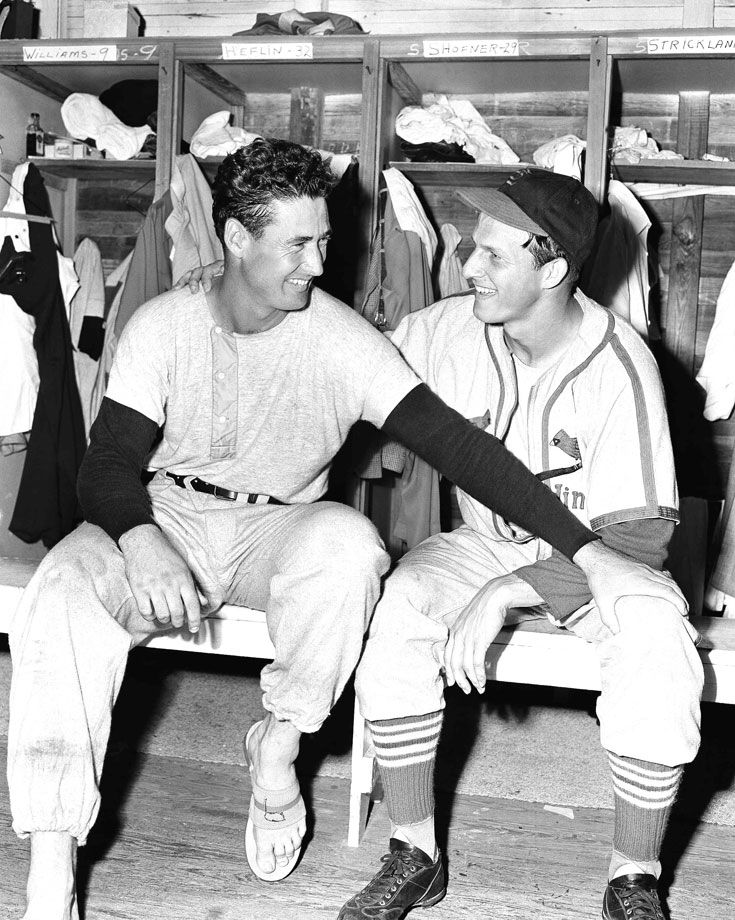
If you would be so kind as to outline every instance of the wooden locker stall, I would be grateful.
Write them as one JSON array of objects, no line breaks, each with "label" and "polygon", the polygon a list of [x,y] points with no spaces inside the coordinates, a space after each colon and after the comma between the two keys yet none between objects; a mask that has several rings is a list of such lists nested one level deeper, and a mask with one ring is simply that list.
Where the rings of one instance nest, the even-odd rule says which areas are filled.
[{"label": "wooden locker stall", "polygon": [[[230,37],[176,40],[172,63],[170,87],[173,102],[168,122],[158,128],[170,138],[170,156],[178,155],[204,119],[215,112],[229,110],[232,124],[250,133],[280,137],[313,146],[329,153],[357,158],[360,214],[366,213],[373,184],[374,157],[371,129],[372,95],[370,58],[377,58],[377,42],[358,36],[322,38],[279,36]],[[222,157],[208,157],[198,162],[211,182]],[[366,248],[367,221],[360,219],[355,230],[360,252]]]},{"label": "wooden locker stall", "polygon": [[[13,96],[15,106],[30,112],[39,110],[43,129],[63,137],[67,133],[60,114],[61,105],[72,92],[98,95],[121,80],[158,80],[162,86],[160,44],[146,40],[113,39],[109,41],[44,41],[4,40],[0,45],[0,73]],[[79,240],[88,235],[98,242],[108,266],[119,263],[134,244],[146,208],[158,191],[168,185],[166,157],[126,160],[33,158],[48,185],[63,190],[63,213],[57,216],[57,229],[64,254],[71,257]],[[24,154],[20,147],[25,141],[25,121],[19,128],[14,145],[7,148],[11,155],[2,160],[2,170],[7,176]]]},{"label": "wooden locker stall", "polygon": [[[60,114],[61,105],[73,92],[98,96],[118,81],[132,79],[165,82],[159,45],[156,41],[115,39],[88,41],[52,41],[4,40],[0,43],[0,91],[4,96],[3,154],[0,158],[0,171],[5,181],[4,202],[15,167],[25,159],[25,129],[31,112],[39,112],[41,125],[48,132],[64,138],[68,134]],[[106,275],[133,249],[147,209],[159,188],[168,187],[168,158],[164,157],[125,160],[36,158],[32,160],[42,174],[55,220],[55,228],[64,256],[72,257],[80,241],[88,236],[98,244]],[[40,544],[25,544],[8,531],[23,466],[24,452],[0,458],[0,554],[38,559],[45,551]],[[160,95],[158,116],[163,118]]]},{"label": "wooden locker stall", "polygon": [[[525,35],[521,38],[511,35],[462,35],[446,40],[431,35],[381,39],[380,48],[378,154],[380,169],[393,166],[409,177],[436,227],[446,221],[454,222],[463,236],[462,253],[467,253],[475,216],[456,193],[459,188],[475,185],[499,185],[522,164],[532,164],[533,151],[544,143],[567,132],[588,138],[589,104],[590,38],[580,35]],[[495,166],[473,163],[412,163],[402,156],[394,120],[404,106],[430,105],[440,96],[470,100],[494,132],[504,139],[522,161],[516,166]]]},{"label": "wooden locker stall", "polygon": [[[636,125],[646,129],[662,148],[684,155],[684,159],[644,160],[637,164],[617,162],[614,153],[609,158],[609,175],[629,183],[639,183],[641,197],[649,184],[672,184],[672,197],[641,199],[653,222],[653,236],[662,272],[656,306],[661,324],[665,370],[670,372],[669,383],[675,434],[680,436],[680,464],[689,466],[686,482],[687,493],[716,499],[724,489],[731,458],[733,430],[731,421],[702,422],[703,397],[692,381],[701,366],[721,284],[735,256],[735,225],[730,194],[735,187],[735,143],[731,114],[735,98],[735,40],[732,34],[711,29],[705,42],[700,33],[682,32],[611,36],[608,43],[610,68],[610,137],[614,125]],[[702,194],[677,198],[678,192],[700,185]],[[724,161],[703,159],[705,154],[728,158]]]},{"label": "wooden locker stall", "polygon": [[[466,34],[444,38],[428,34],[381,38],[378,82],[377,162],[373,222],[379,219],[379,189],[381,169],[396,168],[409,180],[436,231],[444,223],[452,223],[463,237],[458,251],[463,262],[472,250],[472,235],[477,215],[460,197],[463,187],[498,185],[524,165],[534,165],[533,153],[539,146],[568,133],[588,142],[586,182],[599,199],[602,182],[604,91],[592,92],[605,69],[598,66],[600,42],[579,34],[539,34],[518,36],[510,34]],[[411,162],[403,155],[395,127],[396,117],[405,106],[427,106],[443,97],[469,100],[495,134],[502,138],[521,160],[513,165],[453,162],[429,163]],[[390,535],[391,496],[396,484],[395,476],[387,475],[371,489],[374,516],[394,555],[400,555],[403,547]],[[443,527],[453,527],[459,522],[454,495],[443,495]]]}]

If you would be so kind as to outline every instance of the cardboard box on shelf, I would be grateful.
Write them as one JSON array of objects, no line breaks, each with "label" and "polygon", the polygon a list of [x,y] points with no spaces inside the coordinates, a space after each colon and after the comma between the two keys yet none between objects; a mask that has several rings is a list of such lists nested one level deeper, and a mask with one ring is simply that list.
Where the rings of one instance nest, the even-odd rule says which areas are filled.
[{"label": "cardboard box on shelf", "polygon": [[72,153],[73,159],[103,159],[102,151],[83,142],[74,141],[73,146],[73,151]]},{"label": "cardboard box on shelf", "polygon": [[66,138],[56,138],[54,142],[54,153],[53,155],[55,159],[71,159],[73,156],[73,140]]},{"label": "cardboard box on shelf", "polygon": [[85,0],[83,34],[84,38],[114,38],[121,37],[134,38],[139,37],[141,29],[141,15],[137,9],[123,0]]}]

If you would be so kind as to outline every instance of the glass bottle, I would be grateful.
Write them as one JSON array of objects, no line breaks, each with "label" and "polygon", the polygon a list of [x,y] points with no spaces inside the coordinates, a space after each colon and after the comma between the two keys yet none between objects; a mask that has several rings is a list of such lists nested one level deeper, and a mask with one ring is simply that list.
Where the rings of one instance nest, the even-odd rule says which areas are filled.
[{"label": "glass bottle", "polygon": [[31,115],[31,120],[26,129],[26,156],[43,156],[44,152],[44,132],[40,124],[40,117],[39,113],[33,112]]}]

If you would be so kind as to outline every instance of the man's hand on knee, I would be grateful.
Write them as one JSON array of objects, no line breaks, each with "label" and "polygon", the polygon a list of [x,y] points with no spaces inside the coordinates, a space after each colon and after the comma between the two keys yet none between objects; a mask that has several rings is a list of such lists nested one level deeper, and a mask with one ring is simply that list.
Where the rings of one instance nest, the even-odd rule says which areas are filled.
[{"label": "man's hand on knee", "polygon": [[201,623],[201,606],[195,582],[187,563],[157,526],[146,524],[131,529],[120,538],[119,545],[124,557],[128,581],[140,613],[144,619],[178,627],[187,625],[191,632],[197,632]]},{"label": "man's hand on knee", "polygon": [[618,603],[622,598],[638,596],[663,601],[669,604],[683,617],[687,616],[688,606],[681,589],[667,573],[654,570],[647,565],[615,551],[597,540],[581,548],[572,560],[585,572],[590,590],[599,609],[601,619],[612,633],[616,633],[621,629],[616,611]]}]

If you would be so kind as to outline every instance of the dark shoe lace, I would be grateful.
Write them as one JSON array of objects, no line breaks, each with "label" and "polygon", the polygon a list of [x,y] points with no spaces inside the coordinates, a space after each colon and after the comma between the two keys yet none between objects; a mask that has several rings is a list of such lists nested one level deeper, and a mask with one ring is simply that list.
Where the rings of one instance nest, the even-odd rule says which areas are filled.
[{"label": "dark shoe lace", "polygon": [[400,852],[388,853],[381,858],[381,862],[387,863],[386,867],[378,873],[356,898],[361,903],[367,906],[375,906],[388,899],[409,876],[416,872],[418,867],[410,855]]},{"label": "dark shoe lace", "polygon": [[659,898],[656,891],[648,891],[633,883],[622,885],[618,890],[618,894],[626,910],[626,916],[634,920],[665,920],[660,904]]}]

